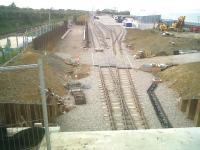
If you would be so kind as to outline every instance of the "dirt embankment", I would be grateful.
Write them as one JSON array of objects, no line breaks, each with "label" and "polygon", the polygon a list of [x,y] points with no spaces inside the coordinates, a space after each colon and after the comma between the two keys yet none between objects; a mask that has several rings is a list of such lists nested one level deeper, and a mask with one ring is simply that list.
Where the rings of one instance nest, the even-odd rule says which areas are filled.
[{"label": "dirt embankment", "polygon": [[[149,51],[154,55],[169,55],[173,54],[173,51],[182,49],[183,50],[200,50],[200,38],[196,38],[190,35],[191,36],[187,36],[187,33],[184,34],[184,37],[182,33],[174,33],[174,36],[163,36],[159,31],[153,30],[146,30],[132,29],[128,29],[128,31],[126,36],[126,40],[127,45],[132,45],[133,52],[135,52],[141,50],[149,52],[147,51]],[[178,35],[180,34],[181,36]]]},{"label": "dirt embankment", "polygon": [[[39,79],[38,70],[34,69],[35,70],[29,70],[17,71],[1,73],[0,76],[0,92],[1,98],[0,96],[0,101],[18,101],[22,102],[27,101],[31,102],[32,101],[36,101],[40,100],[39,81]],[[51,65],[47,64],[45,64],[45,68],[44,73],[45,71],[45,76],[46,88],[52,88],[55,92],[61,96],[65,95],[65,90],[63,86],[62,87],[62,83],[56,75],[54,70]],[[30,51],[27,51],[22,55],[14,62],[13,62],[8,65],[16,65],[33,64],[37,63],[38,59],[41,57],[41,54]]]},{"label": "dirt embankment", "polygon": [[[39,82],[39,74],[38,70],[34,69],[35,70],[25,70],[1,73],[0,74],[0,101],[13,101],[27,102],[39,101],[40,99]],[[69,80],[65,77],[72,76],[72,80],[75,76],[76,73],[77,75],[77,79],[83,78],[88,76],[90,71],[90,67],[87,65],[80,65],[79,67],[75,67],[68,65],[65,64],[63,59],[60,58],[52,54],[51,54],[44,57],[44,68],[46,88],[50,88],[57,94],[61,96],[63,96],[67,93],[63,85]],[[36,64],[39,58],[42,57],[42,54],[35,51],[28,50],[13,62],[9,63],[9,65],[17,65],[32,64]]]},{"label": "dirt embankment", "polygon": [[[53,49],[48,49],[46,56],[43,56],[45,69],[45,76],[46,88],[51,88],[57,95],[63,96],[67,94],[65,89],[63,85],[67,83],[70,80],[79,79],[84,78],[88,76],[90,72],[90,66],[85,64],[81,64],[77,66],[67,65],[63,57],[61,58],[55,55],[54,52],[62,50],[63,53],[69,54],[73,54],[72,56],[78,55],[82,46],[82,36],[83,26],[76,26],[76,29],[73,30],[70,37],[66,37],[65,40],[58,41],[55,45],[51,45]],[[23,71],[11,72],[4,73],[0,73],[0,101],[36,101],[40,100],[39,81],[38,74],[38,70],[27,70]],[[12,62],[7,65],[16,65],[33,64],[37,63],[38,59],[44,55],[44,51],[33,51],[30,47],[26,52]]]},{"label": "dirt embankment", "polygon": [[163,80],[168,82],[170,87],[176,91],[178,92],[181,97],[186,99],[199,98],[200,96],[200,62],[196,62],[194,63],[190,63],[177,66],[175,66],[164,71],[159,73],[159,75]]}]

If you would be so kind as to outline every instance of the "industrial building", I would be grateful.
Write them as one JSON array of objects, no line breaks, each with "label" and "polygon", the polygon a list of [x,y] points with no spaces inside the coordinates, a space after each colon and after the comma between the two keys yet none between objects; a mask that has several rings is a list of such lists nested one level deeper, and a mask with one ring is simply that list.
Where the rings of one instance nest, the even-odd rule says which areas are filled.
[{"label": "industrial building", "polygon": [[133,18],[136,20],[140,21],[142,23],[152,23],[159,22],[161,19],[161,15],[149,15],[145,16],[134,16]]}]

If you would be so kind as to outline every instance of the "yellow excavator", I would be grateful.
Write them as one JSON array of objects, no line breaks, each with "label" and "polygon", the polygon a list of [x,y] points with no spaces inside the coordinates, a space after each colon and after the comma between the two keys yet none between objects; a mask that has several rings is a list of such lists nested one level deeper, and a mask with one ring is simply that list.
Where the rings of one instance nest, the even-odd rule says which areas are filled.
[{"label": "yellow excavator", "polygon": [[159,24],[158,22],[157,29],[159,29],[160,31],[164,31],[163,32],[168,30],[168,25],[162,22],[160,22]]},{"label": "yellow excavator", "polygon": [[185,19],[187,17],[183,16],[180,16],[177,21],[176,21],[173,23],[172,24],[171,28],[170,26],[169,29],[173,30],[182,31],[183,25],[184,27]]},{"label": "yellow excavator", "polygon": [[159,29],[159,30],[164,32],[165,31],[172,30],[176,31],[174,30],[178,31],[182,31],[183,25],[184,27],[185,19],[187,17],[183,16],[180,16],[176,22],[175,20],[174,24],[173,22],[171,26],[169,26],[165,23],[163,22],[159,22],[156,28]]}]

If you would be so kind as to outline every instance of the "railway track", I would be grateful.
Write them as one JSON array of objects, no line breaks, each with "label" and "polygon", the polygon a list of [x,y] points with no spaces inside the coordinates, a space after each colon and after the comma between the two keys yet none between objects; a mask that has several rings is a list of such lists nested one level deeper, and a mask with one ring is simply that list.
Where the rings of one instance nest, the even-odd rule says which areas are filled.
[{"label": "railway track", "polygon": [[109,26],[105,25],[101,23],[98,23],[99,27],[103,30],[104,30],[106,35],[104,36],[108,37],[106,38],[111,37],[112,42],[112,46],[114,55],[120,54],[123,55],[121,44],[124,36],[125,34],[125,32],[123,28],[121,26],[121,29],[119,33],[117,34],[116,30],[112,28]]},{"label": "railway track", "polygon": [[109,68],[110,73],[112,76],[114,83],[115,81],[115,86],[119,99],[121,107],[122,114],[123,118],[124,128],[125,130],[132,129],[137,129],[135,123],[134,119],[133,118],[128,105],[125,98],[121,84],[120,77],[119,73],[117,68],[112,69],[112,70]]},{"label": "railway track", "polygon": [[106,68],[99,67],[99,73],[101,81],[101,90],[103,93],[107,109],[108,115],[107,115],[110,121],[110,125],[112,130],[119,130],[123,129],[127,130],[134,129],[144,129],[148,128],[148,125],[144,116],[141,108],[138,104],[136,100],[135,93],[132,82],[132,78],[130,77],[128,73],[130,73],[128,69],[121,69],[108,67]]},{"label": "railway track", "polygon": [[124,30],[121,26],[121,29],[119,33],[117,34],[116,30],[113,30],[113,40],[114,38],[113,42],[113,46],[115,49],[116,53],[114,54],[120,53],[118,54],[123,55],[122,46],[121,45],[123,38],[125,34]]},{"label": "railway track", "polygon": [[90,32],[90,36],[93,37],[91,39],[94,47],[95,49],[100,48],[101,48],[101,44],[98,38],[98,36],[95,29],[94,22],[95,21],[90,20],[89,25]]},{"label": "railway track", "polygon": [[117,53],[116,47],[115,44],[117,40],[117,36],[115,31],[112,29],[114,28],[112,28],[107,25],[105,25],[101,23],[99,23],[99,24],[104,31],[105,29],[106,34],[106,38],[107,37],[111,38],[112,42],[112,43],[111,47],[112,45],[113,54],[116,55]]},{"label": "railway track", "polygon": [[98,23],[94,23],[95,30],[95,34],[98,39],[99,43],[99,45],[101,45],[105,50],[108,46],[108,45],[106,41],[106,37],[105,37],[103,32],[100,28]]},{"label": "railway track", "polygon": [[[106,111],[106,117],[109,121],[111,129],[114,130],[123,130],[144,129],[148,129],[149,127],[143,112],[143,110],[141,106],[138,98],[136,94],[136,92],[132,79],[130,71],[126,66],[123,68],[118,68],[115,66],[110,66],[111,64],[109,59],[108,61],[108,65],[107,67],[103,67],[99,66],[100,88],[101,93],[105,105]],[[103,35],[103,31],[104,32],[106,36],[110,35],[112,42],[112,46],[114,55],[112,56],[117,56],[124,60],[121,63],[126,64],[124,59],[122,55],[123,55],[121,44],[122,41],[125,34],[124,30],[125,29],[121,28],[120,32],[117,33],[114,29],[109,26],[103,25],[105,24],[98,23],[99,29],[100,27]]]},{"label": "railway track", "polygon": [[104,30],[105,30],[106,34],[106,37],[107,39],[111,37],[112,28],[110,28],[110,27],[99,22],[99,26]]},{"label": "railway track", "polygon": [[130,110],[133,117],[135,121],[136,130],[137,129],[148,129],[149,127],[141,106],[138,98],[136,92],[134,84],[132,79],[131,74],[129,69],[117,69],[118,74],[120,81],[120,82],[123,92],[124,97],[129,109]]},{"label": "railway track", "polygon": [[121,111],[121,107],[120,103],[118,99],[117,92],[115,88],[114,82],[111,75],[109,70],[107,69],[109,68],[103,68],[99,67],[99,73],[101,85],[100,86],[101,91],[103,94],[105,102],[106,107],[107,107],[106,109],[108,113],[108,117],[110,122],[110,126],[112,130],[123,130],[124,128],[123,121],[123,117]]},{"label": "railway track", "polygon": [[[110,125],[112,130],[119,130],[123,129],[127,130],[132,129],[148,129],[149,127],[147,120],[145,116],[136,92],[132,78],[132,74],[129,65],[132,66],[127,60],[124,56],[122,49],[122,45],[121,44],[125,34],[126,34],[125,29],[121,28],[120,32],[117,33],[114,27],[109,26],[99,23],[99,26],[106,35],[111,37],[112,43],[113,55],[110,56],[114,57],[117,61],[117,63],[111,63],[111,57],[109,57],[107,65],[103,67],[99,66],[100,86],[101,91],[107,112],[105,116],[109,119]],[[161,124],[165,128],[171,128],[172,126],[163,110],[161,105],[157,99],[155,93],[151,91],[156,87],[151,86],[147,92],[148,92],[150,98],[155,111]],[[105,55],[110,55],[107,51]],[[119,68],[115,67],[118,66]]]},{"label": "railway track", "polygon": [[123,38],[124,38],[125,34],[125,32],[123,28],[121,28],[121,31],[118,37],[118,43],[121,55],[122,54],[123,54],[122,50],[122,46],[121,46]]}]

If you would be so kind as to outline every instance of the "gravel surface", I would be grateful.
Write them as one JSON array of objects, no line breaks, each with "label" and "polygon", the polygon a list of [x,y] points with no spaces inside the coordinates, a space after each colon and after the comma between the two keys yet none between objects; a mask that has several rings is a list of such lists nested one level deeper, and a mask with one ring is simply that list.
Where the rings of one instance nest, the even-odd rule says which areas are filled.
[{"label": "gravel surface", "polygon": [[[91,73],[89,77],[80,80],[81,82],[86,84],[90,86],[91,88],[84,91],[86,95],[87,104],[83,105],[77,106],[69,112],[63,115],[58,118],[58,123],[61,127],[61,131],[81,131],[104,130],[110,130],[109,122],[104,118],[106,109],[103,108],[103,103],[100,97],[100,91],[98,87],[99,83],[99,79],[98,72],[97,68],[91,66]],[[95,52],[94,48],[84,49],[82,47],[82,32],[83,28],[79,26],[72,29],[71,35],[64,40],[60,46],[61,50],[57,55],[63,58],[67,58],[70,54],[73,57],[80,56],[80,63],[93,64],[107,65],[109,63],[118,64],[118,59],[111,57],[112,52],[112,48],[106,49],[104,53],[98,52],[100,53]],[[139,99],[145,115],[149,124],[150,128],[162,128],[154,110],[146,90],[150,87],[154,75],[134,69],[131,72]],[[183,113],[178,110],[177,105],[177,96],[172,90],[168,88],[162,83],[157,87],[156,93],[161,102],[162,106],[166,113],[169,117],[169,119],[174,127],[180,127],[193,126],[193,122],[185,118]],[[139,68],[142,64],[155,62],[164,63],[173,61],[175,63],[183,63],[190,61],[197,61],[200,57],[197,57],[198,54],[193,54],[185,55],[150,58],[148,59],[134,60],[133,58],[125,48],[126,53],[124,54],[128,55],[131,62],[134,68]],[[113,25],[114,23],[107,17],[103,16],[99,20],[108,25]],[[76,40],[72,43],[67,42],[67,40],[73,41],[74,38]],[[110,44],[111,40],[106,40]],[[128,61],[125,56],[125,60]],[[122,45],[125,47],[125,44]]]},{"label": "gravel surface", "polygon": [[[79,80],[82,83],[89,86],[91,88],[89,89],[85,89],[84,92],[86,96],[86,104],[84,105],[75,105],[77,106],[68,112],[69,113],[64,114],[57,119],[58,125],[60,125],[61,129],[61,131],[82,131],[103,130],[107,130],[110,128],[108,123],[105,122],[104,117],[104,109],[102,109],[103,106],[100,98],[98,84],[98,75],[96,69],[97,68],[91,67],[91,72],[89,77]],[[80,59],[80,63],[87,64],[92,64],[92,51],[94,54],[94,50],[93,48],[85,49],[83,47],[84,45],[82,40],[83,34],[83,26],[73,26],[72,30],[68,36],[58,44],[56,55],[64,59],[69,58],[75,58],[79,57]],[[95,56],[95,60],[96,62],[96,58]]]},{"label": "gravel surface", "polygon": [[80,59],[80,63],[87,64],[92,64],[91,60],[91,56],[90,49],[84,48],[83,34],[84,26],[74,26],[70,29],[72,30],[64,39],[60,41],[55,49],[56,50],[55,54],[63,59],[72,58],[77,60],[78,58]]},{"label": "gravel surface", "polygon": [[76,105],[76,108],[73,109],[67,113],[63,115],[58,118],[58,123],[61,127],[61,131],[84,131],[103,130],[107,130],[110,128],[108,123],[104,120],[104,113],[102,108],[103,106],[100,97],[99,93],[97,76],[97,71],[95,71],[95,68],[93,68],[90,76],[84,79],[80,79],[81,83],[91,86],[91,88],[89,89],[84,90],[85,96],[86,94],[86,101],[87,101],[85,105]]},{"label": "gravel surface", "polygon": [[98,16],[99,18],[99,22],[101,22],[106,25],[113,25],[111,26],[116,25],[122,25],[122,23],[117,23],[114,19],[109,16]]},{"label": "gravel surface", "polygon": [[156,87],[155,93],[157,96],[165,112],[173,127],[178,127],[176,128],[183,127],[188,127],[195,126],[192,120],[186,118],[185,114],[183,112],[182,113],[178,107],[178,102],[179,98],[177,93],[176,93],[171,89],[167,87],[165,83],[159,83],[157,89]]}]

